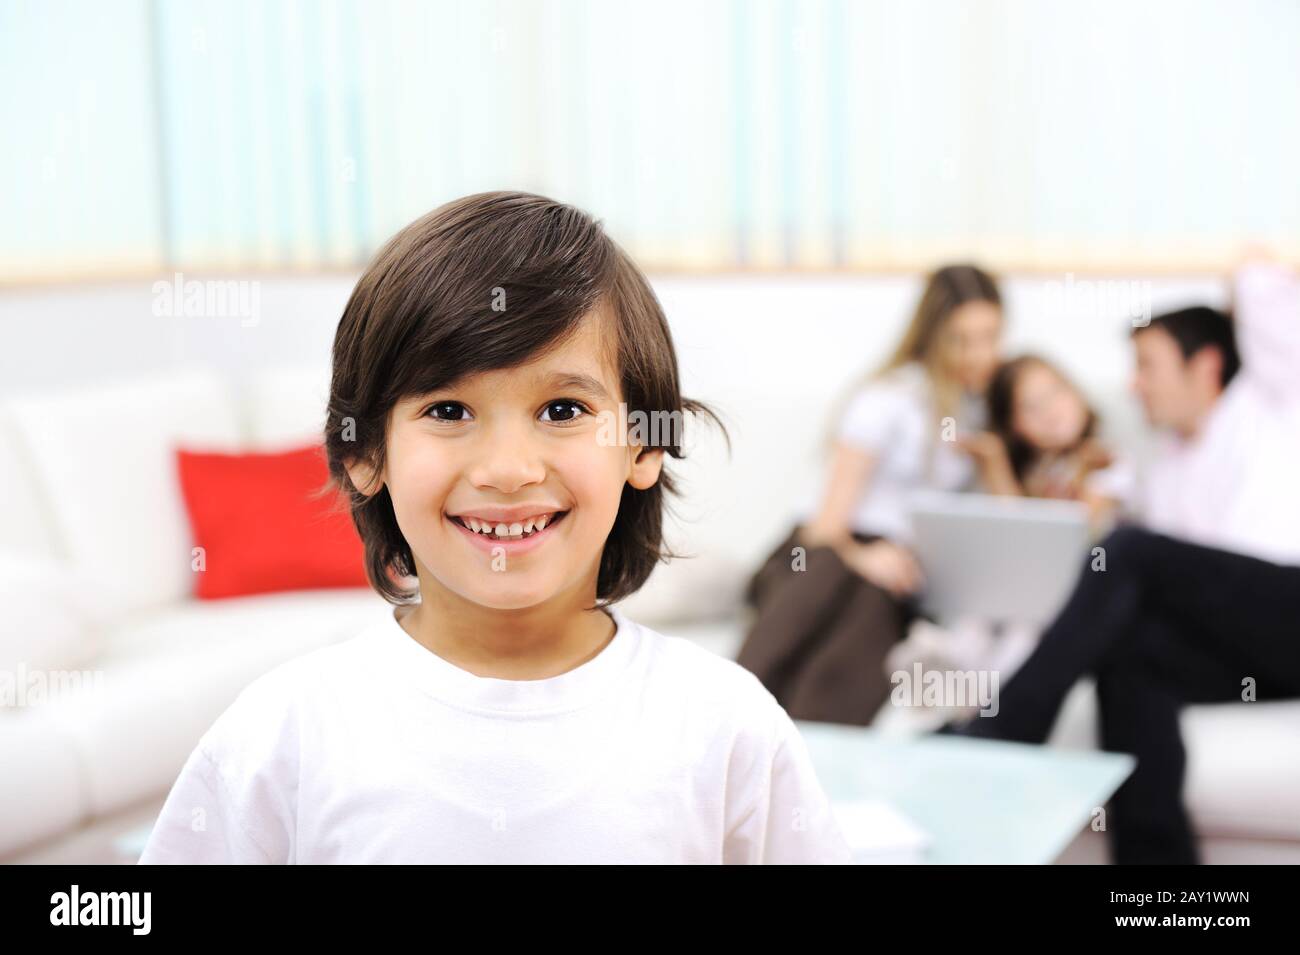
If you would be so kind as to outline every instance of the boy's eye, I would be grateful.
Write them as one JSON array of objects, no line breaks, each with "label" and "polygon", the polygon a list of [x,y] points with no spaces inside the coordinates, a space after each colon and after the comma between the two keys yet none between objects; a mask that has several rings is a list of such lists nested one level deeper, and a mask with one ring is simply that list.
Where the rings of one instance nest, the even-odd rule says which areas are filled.
[{"label": "boy's eye", "polygon": [[546,406],[546,410],[549,414],[553,409],[560,409],[559,415],[547,419],[555,422],[576,420],[581,415],[587,413],[587,409],[582,403],[572,400],[565,399],[551,402]]},{"label": "boy's eye", "polygon": [[459,415],[467,410],[459,402],[440,402],[430,406],[427,410],[426,415],[436,420],[453,421],[465,420]]},{"label": "boy's eye", "polygon": [[[566,399],[550,402],[546,407],[546,415],[545,419],[556,423],[576,421],[581,415],[590,413],[584,404],[575,400]],[[458,422],[470,419],[468,409],[461,403],[453,401],[442,401],[429,406],[425,413],[426,416],[438,421]]]}]

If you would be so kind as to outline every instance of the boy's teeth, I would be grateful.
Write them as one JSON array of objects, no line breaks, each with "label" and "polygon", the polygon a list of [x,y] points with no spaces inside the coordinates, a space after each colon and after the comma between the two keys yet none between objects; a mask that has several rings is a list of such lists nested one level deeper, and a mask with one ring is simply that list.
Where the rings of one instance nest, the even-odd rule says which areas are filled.
[{"label": "boy's teeth", "polygon": [[525,521],[509,524],[503,523],[494,524],[471,517],[464,518],[464,523],[474,532],[497,537],[517,537],[543,530],[553,515],[545,515],[535,518],[530,518]]}]

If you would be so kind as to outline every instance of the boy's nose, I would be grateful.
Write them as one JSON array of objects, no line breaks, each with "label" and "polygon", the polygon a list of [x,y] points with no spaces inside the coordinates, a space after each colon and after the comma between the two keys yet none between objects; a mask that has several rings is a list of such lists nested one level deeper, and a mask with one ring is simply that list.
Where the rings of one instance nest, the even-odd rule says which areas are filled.
[{"label": "boy's nose", "polygon": [[479,456],[471,468],[470,479],[475,486],[492,488],[504,493],[512,493],[522,487],[540,482],[545,479],[546,469],[539,444],[529,436],[516,432],[510,435],[502,435],[485,443]]}]

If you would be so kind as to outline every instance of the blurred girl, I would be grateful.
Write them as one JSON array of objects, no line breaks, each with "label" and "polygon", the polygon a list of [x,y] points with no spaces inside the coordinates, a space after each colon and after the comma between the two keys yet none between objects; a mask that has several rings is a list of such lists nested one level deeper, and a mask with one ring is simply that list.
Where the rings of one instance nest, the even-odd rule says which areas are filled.
[{"label": "blurred girl", "polygon": [[1118,461],[1098,438],[1098,418],[1076,385],[1054,365],[1037,355],[1025,355],[1003,363],[994,374],[988,392],[988,418],[990,431],[959,438],[957,443],[976,460],[983,486],[990,493],[1077,500],[1087,504],[1095,529],[1103,528],[1126,495],[1128,466]]}]

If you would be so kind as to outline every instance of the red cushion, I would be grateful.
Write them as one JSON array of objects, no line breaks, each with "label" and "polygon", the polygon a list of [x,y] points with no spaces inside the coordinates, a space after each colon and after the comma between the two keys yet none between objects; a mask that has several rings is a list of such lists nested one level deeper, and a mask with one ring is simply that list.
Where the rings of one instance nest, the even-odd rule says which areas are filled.
[{"label": "red cushion", "polygon": [[332,492],[316,499],[311,496],[328,477],[323,447],[317,444],[284,452],[228,454],[176,448],[180,484],[190,520],[193,547],[202,547],[203,570],[196,569],[195,597],[209,599],[300,589],[367,586],[363,546],[348,512],[336,505],[337,495]]}]

